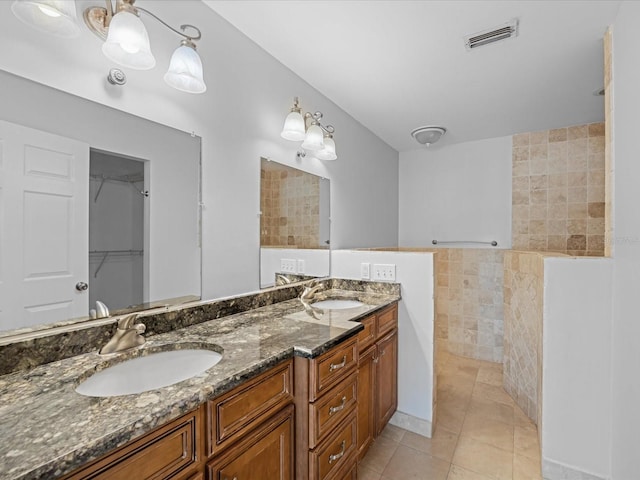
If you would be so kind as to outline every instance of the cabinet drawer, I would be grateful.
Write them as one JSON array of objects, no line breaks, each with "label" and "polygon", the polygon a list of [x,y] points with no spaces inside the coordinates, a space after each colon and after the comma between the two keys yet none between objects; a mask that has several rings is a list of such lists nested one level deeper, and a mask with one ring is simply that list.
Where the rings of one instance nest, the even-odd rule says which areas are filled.
[{"label": "cabinet drawer", "polygon": [[386,308],[381,312],[377,316],[377,338],[379,338],[388,332],[392,330],[398,326],[398,308],[396,304]]},{"label": "cabinet drawer", "polygon": [[375,342],[377,334],[377,315],[372,315],[361,320],[360,323],[364,326],[364,330],[358,333],[357,337],[358,339],[358,346],[359,352],[363,352],[367,348]]},{"label": "cabinet drawer", "polygon": [[314,450],[309,452],[310,473],[309,480],[324,480],[330,478],[343,468],[343,466],[355,461],[357,419],[354,411],[344,422],[337,427],[333,433]]},{"label": "cabinet drawer", "polygon": [[241,437],[268,417],[293,401],[293,387],[292,362],[288,361],[247,382],[216,399],[207,402],[207,452],[209,456],[220,450]]},{"label": "cabinet drawer", "polygon": [[243,439],[207,465],[208,480],[242,480],[247,479],[294,480],[294,431],[293,406],[289,406],[271,418],[257,429],[251,432]]},{"label": "cabinet drawer", "polygon": [[315,401],[318,397],[341,381],[355,369],[357,365],[357,337],[353,337],[313,360],[311,361],[309,399],[311,401]]},{"label": "cabinet drawer", "polygon": [[202,450],[199,446],[201,435],[201,409],[198,409],[130,443],[113,453],[63,478],[67,480],[94,479],[123,480],[136,478],[153,479],[163,479],[179,475],[183,478],[194,473],[200,464],[202,456]]},{"label": "cabinet drawer", "polygon": [[321,397],[316,402],[309,405],[309,448],[314,448],[330,431],[353,411],[357,404],[357,374],[355,372],[344,381]]}]

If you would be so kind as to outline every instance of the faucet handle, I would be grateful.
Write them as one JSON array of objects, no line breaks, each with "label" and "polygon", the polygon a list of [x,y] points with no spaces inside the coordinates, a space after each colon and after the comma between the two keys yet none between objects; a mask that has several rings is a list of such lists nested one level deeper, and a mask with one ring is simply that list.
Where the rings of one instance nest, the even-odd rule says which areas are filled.
[{"label": "faucet handle", "polygon": [[[123,330],[128,330],[132,328],[133,328],[133,324],[137,318],[138,314],[132,314],[118,320],[118,327],[116,328]],[[139,332],[144,333],[144,329],[143,332]]]}]

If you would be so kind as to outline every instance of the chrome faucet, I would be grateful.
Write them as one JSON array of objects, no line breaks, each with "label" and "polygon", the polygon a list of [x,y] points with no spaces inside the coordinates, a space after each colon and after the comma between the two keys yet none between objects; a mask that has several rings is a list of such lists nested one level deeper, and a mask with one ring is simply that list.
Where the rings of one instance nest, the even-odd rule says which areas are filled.
[{"label": "chrome faucet", "polygon": [[116,331],[113,337],[100,349],[99,354],[108,354],[122,351],[139,346],[144,344],[146,340],[142,334],[146,331],[146,327],[143,323],[133,324],[137,317],[137,314],[133,314],[120,319],[119,319]]},{"label": "chrome faucet", "polygon": [[315,294],[320,290],[325,288],[324,284],[320,283],[316,280],[314,280],[307,285],[306,285],[302,293],[299,298],[303,303],[307,303],[313,300]]}]

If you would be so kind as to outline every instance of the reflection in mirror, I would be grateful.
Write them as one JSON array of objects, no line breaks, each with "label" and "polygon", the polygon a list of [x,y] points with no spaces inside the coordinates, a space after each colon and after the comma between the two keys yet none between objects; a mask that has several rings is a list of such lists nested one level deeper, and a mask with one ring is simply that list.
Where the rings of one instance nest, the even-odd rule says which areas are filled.
[{"label": "reflection in mirror", "polygon": [[148,233],[148,225],[144,213],[144,203],[149,194],[145,187],[144,162],[119,156],[106,152],[92,150],[90,156],[89,211],[89,272],[91,283],[89,291],[89,306],[96,305],[96,301],[101,301],[107,305],[112,312],[143,303],[143,290],[148,281],[143,274],[144,238]]},{"label": "reflection in mirror", "polygon": [[260,173],[261,177],[260,234],[260,283],[262,288],[289,283],[310,278],[328,276],[330,271],[330,187],[327,179],[262,157]]},{"label": "reflection in mirror", "polygon": [[17,334],[40,333],[64,325],[67,330],[88,319],[98,300],[106,304],[111,314],[119,313],[123,307],[130,311],[200,299],[201,292],[200,195],[200,138],[196,136],[0,71],[0,80],[11,101],[3,102],[0,123],[0,337],[4,341]]}]

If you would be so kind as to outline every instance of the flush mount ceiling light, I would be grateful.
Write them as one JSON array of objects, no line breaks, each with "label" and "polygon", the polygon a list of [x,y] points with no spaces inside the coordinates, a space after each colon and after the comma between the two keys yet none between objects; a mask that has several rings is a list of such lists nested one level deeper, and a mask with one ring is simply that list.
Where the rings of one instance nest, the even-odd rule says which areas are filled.
[{"label": "flush mount ceiling light", "polygon": [[436,142],[447,132],[446,128],[437,126],[424,126],[415,129],[411,132],[411,136],[419,143],[422,145],[426,145],[427,147]]},{"label": "flush mount ceiling light", "polygon": [[[293,141],[302,141],[302,148],[307,151],[311,152],[312,156],[321,160],[336,160],[337,158],[335,142],[332,137],[336,129],[331,125],[324,126],[319,122],[324,115],[318,111],[314,113],[307,112],[302,115],[298,97],[295,97],[293,106],[290,112],[286,117],[281,135],[285,139]],[[308,154],[304,151],[300,151],[296,153],[298,158],[303,158]]]},{"label": "flush mount ceiling light", "polygon": [[[111,0],[106,0],[106,8],[97,6],[89,7],[84,11],[84,20],[88,28],[105,42],[102,47],[103,54],[113,62],[132,69],[147,70],[155,67],[156,61],[151,51],[147,30],[139,17],[141,11],[154,18],[163,25],[183,38],[180,45],[173,53],[168,70],[164,77],[165,82],[172,87],[188,93],[202,93],[206,91],[203,75],[203,67],[194,42],[201,38],[201,32],[197,27],[187,24],[180,26],[180,30],[175,29],[151,12],[141,7],[134,7],[135,0],[116,0],[114,9]],[[18,18],[37,29],[61,36],[71,37],[79,35],[79,28],[76,22],[75,2],[71,0],[14,0],[12,10]],[[193,34],[186,33],[189,28]]]}]

